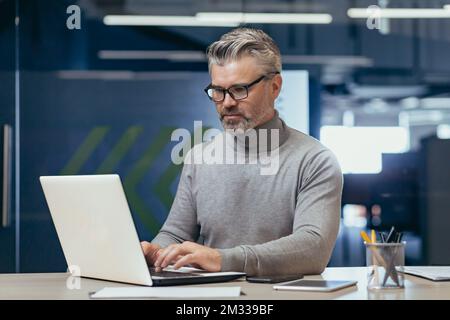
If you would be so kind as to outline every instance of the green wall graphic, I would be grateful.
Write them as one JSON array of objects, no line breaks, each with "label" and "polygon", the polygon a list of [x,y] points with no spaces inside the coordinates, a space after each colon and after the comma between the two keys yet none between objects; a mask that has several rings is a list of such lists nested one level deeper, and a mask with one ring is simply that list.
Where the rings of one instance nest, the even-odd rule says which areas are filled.
[{"label": "green wall graphic", "polygon": [[64,167],[61,171],[60,175],[73,175],[77,174],[82,167],[86,162],[92,153],[96,148],[102,141],[106,135],[110,128],[106,126],[99,126],[101,127],[96,127],[91,131],[67,164]]},{"label": "green wall graphic", "polygon": [[[136,187],[150,168],[155,159],[170,141],[170,137],[172,132],[175,128],[166,127],[161,129],[156,137],[138,161],[136,162],[131,171],[124,179],[124,187],[127,192],[128,199],[133,210],[135,212],[139,215],[147,230],[155,236],[161,227],[159,224],[154,215],[137,192]],[[178,170],[181,170],[181,166],[179,166]],[[168,191],[170,195],[170,190],[168,190]]]},{"label": "green wall graphic", "polygon": [[[161,226],[151,209],[145,202],[142,197],[137,191],[137,186],[151,168],[155,160],[161,153],[167,144],[171,143],[170,136],[175,127],[163,127],[158,133],[147,148],[132,166],[130,171],[124,176],[123,181],[124,186],[130,206],[133,212],[137,214],[144,225],[145,229],[153,235],[156,235]],[[83,166],[89,159],[92,154],[95,150],[102,142],[110,130],[110,126],[99,126],[93,128],[87,135],[70,159],[60,172],[61,175],[74,175],[78,174]],[[136,143],[137,140],[144,130],[143,126],[132,126],[128,128],[95,171],[93,174],[103,174],[114,173],[119,163]],[[173,200],[173,196],[169,188],[171,184],[178,176],[181,170],[181,165],[175,165],[170,162],[167,169],[162,173],[157,182],[158,187],[153,189],[153,195],[169,210]]]},{"label": "green wall graphic", "polygon": [[110,153],[97,169],[96,174],[103,174],[112,173],[115,169],[120,161],[134,144],[137,138],[138,138],[144,129],[140,126],[132,126],[125,132],[118,142],[113,148]]},{"label": "green wall graphic", "polygon": [[[167,145],[171,143],[171,134],[177,128],[173,127],[162,127],[140,157],[133,164],[130,170],[123,178],[123,182],[129,204],[133,212],[138,215],[143,224],[145,229],[153,235],[156,235],[161,226],[152,210],[142,198],[150,195],[142,195],[138,193],[137,187],[144,177],[151,169],[156,159],[160,156]],[[89,159],[97,147],[99,146],[110,131],[111,126],[97,126],[90,131],[67,163],[60,172],[61,175],[77,175]],[[122,135],[103,160],[92,174],[105,174],[114,173],[120,162],[137,142],[138,139],[145,129],[141,126],[130,126]],[[153,187],[150,191],[154,197],[164,205],[168,213],[175,197],[169,189],[181,172],[182,165],[176,165],[169,161],[166,169],[162,171]],[[211,127],[203,127],[202,134],[208,129]],[[194,142],[193,139],[194,135],[191,135],[191,146]],[[188,140],[183,143],[189,143]]]}]

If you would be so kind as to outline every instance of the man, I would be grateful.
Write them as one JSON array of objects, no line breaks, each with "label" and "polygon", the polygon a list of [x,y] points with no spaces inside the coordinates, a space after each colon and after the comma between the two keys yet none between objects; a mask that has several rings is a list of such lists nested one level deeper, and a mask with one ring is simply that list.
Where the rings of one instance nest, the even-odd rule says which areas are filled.
[{"label": "man", "polygon": [[160,269],[172,264],[177,268],[190,265],[211,271],[242,271],[250,275],[287,274],[321,274],[328,263],[336,240],[339,227],[342,186],[342,173],[334,155],[315,139],[289,127],[279,118],[274,103],[280,92],[282,84],[280,52],[273,40],[261,30],[238,28],[222,36],[220,40],[210,45],[207,51],[211,84],[206,91],[215,104],[224,128],[246,130],[276,129],[279,134],[279,145],[275,146],[279,159],[279,168],[274,175],[261,175],[257,165],[208,165],[184,164],[176,196],[167,220],[152,242],[141,242],[148,263]]}]

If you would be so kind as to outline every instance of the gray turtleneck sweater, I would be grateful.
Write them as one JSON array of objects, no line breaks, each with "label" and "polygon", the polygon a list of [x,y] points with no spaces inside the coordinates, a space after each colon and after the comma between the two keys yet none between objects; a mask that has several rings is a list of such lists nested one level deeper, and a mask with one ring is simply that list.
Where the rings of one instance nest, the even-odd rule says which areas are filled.
[{"label": "gray turtleneck sweater", "polygon": [[[276,114],[273,119],[255,129],[279,129],[279,145],[278,150],[279,164],[277,174],[262,175],[259,162],[255,164],[198,164],[185,161],[175,199],[167,219],[160,231],[152,242],[165,247],[173,243],[180,243],[184,241],[193,241],[219,250],[222,258],[222,271],[242,271],[250,275],[291,274],[320,274],[328,264],[337,236],[339,228],[343,180],[339,165],[334,155],[318,141],[311,137],[287,126]],[[196,146],[190,152],[196,153]],[[240,148],[233,148],[235,153]]]}]

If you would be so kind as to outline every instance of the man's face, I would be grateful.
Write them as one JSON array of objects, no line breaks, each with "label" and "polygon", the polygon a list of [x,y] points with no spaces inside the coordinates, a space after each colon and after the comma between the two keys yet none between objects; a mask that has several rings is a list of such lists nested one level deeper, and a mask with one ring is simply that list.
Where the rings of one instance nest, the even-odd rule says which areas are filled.
[{"label": "man's face", "polygon": [[[239,129],[246,130],[252,128],[270,120],[274,114],[274,101],[278,95],[281,88],[281,75],[270,76],[274,78],[268,80],[264,79],[248,89],[248,97],[242,100],[235,100],[227,93],[224,100],[220,102],[215,102],[222,124],[225,129]],[[261,66],[257,64],[255,58],[249,57],[242,57],[240,60],[227,63],[222,66],[216,65],[211,65],[211,82],[213,86],[224,88],[228,88],[234,85],[248,84],[265,75]]]}]

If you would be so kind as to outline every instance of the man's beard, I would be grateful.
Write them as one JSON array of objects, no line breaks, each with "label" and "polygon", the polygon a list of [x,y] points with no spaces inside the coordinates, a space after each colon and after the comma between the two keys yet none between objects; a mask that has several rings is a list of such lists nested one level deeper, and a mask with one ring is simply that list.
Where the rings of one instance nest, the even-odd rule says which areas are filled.
[{"label": "man's beard", "polygon": [[[256,124],[255,122],[257,117],[249,117],[243,114],[238,107],[228,109],[224,109],[219,115],[222,125],[225,130],[240,130],[245,131],[254,128]],[[227,119],[226,115],[227,116],[231,116],[236,115],[241,116],[237,119]]]},{"label": "man's beard", "polygon": [[[266,116],[270,109],[268,109],[261,113],[250,118],[244,116],[242,113],[234,112],[220,113],[220,120],[224,129],[229,130],[241,130],[246,131],[250,129],[255,128],[262,119]],[[239,115],[242,117],[238,120],[226,120],[225,115]]]},{"label": "man's beard", "polygon": [[245,131],[254,127],[254,122],[250,119],[243,117],[242,117],[238,120],[226,120],[225,117],[221,117],[221,122],[224,129],[229,130],[241,130]]}]

